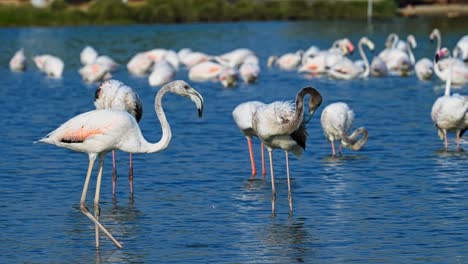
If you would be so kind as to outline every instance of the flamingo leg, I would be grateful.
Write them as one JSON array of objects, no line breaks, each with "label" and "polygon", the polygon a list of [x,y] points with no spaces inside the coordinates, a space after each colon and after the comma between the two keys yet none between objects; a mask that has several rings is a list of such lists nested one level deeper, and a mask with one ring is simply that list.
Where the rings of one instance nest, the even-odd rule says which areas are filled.
[{"label": "flamingo leg", "polygon": [[117,176],[116,159],[116,151],[114,150],[112,150],[112,157],[113,165],[112,182],[112,195],[115,196],[116,192],[116,186]]},{"label": "flamingo leg", "polygon": [[255,176],[256,174],[256,168],[254,158],[253,152],[252,141],[251,137],[246,137],[248,145],[249,152],[251,164],[252,172],[252,176]]},{"label": "flamingo leg", "polygon": [[130,194],[133,195],[133,160],[132,153],[129,153],[129,178]]},{"label": "flamingo leg", "polygon": [[271,180],[272,190],[272,213],[276,212],[275,211],[276,192],[275,187],[275,181],[273,167],[272,149],[268,149],[269,153],[270,167]]},{"label": "flamingo leg", "polygon": [[118,248],[122,248],[122,246],[110,233],[106,228],[99,223],[99,221],[95,218],[93,216],[89,211],[85,204],[90,178],[96,157],[96,155],[94,154],[90,154],[89,157],[89,164],[85,182],[80,202],[80,209],[89,219],[93,221],[96,225]]},{"label": "flamingo leg", "polygon": [[[96,184],[95,194],[94,203],[94,216],[98,222],[100,218],[100,209],[99,204],[100,192],[100,188],[102,179],[102,175],[104,158],[103,156],[99,156],[99,166]],[[96,243],[96,247],[99,248],[100,244],[100,235],[99,228],[96,224],[95,231]]]},{"label": "flamingo leg", "polygon": [[460,135],[461,131],[459,129],[456,134],[456,148],[458,152],[460,149]]},{"label": "flamingo leg", "polygon": [[332,156],[336,156],[335,148],[333,139],[331,142],[332,150]]},{"label": "flamingo leg", "polygon": [[444,130],[442,130],[444,141],[445,151],[448,151],[448,143],[447,132],[444,128]]},{"label": "flamingo leg", "polygon": [[265,162],[264,153],[264,144],[265,143],[261,142],[261,151],[262,167],[262,172],[263,178],[265,178],[266,172]]},{"label": "flamingo leg", "polygon": [[288,199],[290,211],[291,213],[293,209],[293,204],[291,188],[290,172],[289,169],[289,162],[288,151],[285,151],[286,165],[287,175],[288,193]]}]

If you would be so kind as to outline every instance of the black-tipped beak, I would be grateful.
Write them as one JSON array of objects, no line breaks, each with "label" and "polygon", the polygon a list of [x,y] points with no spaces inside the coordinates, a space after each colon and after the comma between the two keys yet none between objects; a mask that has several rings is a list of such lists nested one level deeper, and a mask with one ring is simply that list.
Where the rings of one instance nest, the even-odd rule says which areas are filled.
[{"label": "black-tipped beak", "polygon": [[435,62],[437,63],[440,59],[440,57],[438,53],[436,53],[435,56]]},{"label": "black-tipped beak", "polygon": [[203,113],[203,108],[199,108],[198,111],[198,117],[201,118]]}]

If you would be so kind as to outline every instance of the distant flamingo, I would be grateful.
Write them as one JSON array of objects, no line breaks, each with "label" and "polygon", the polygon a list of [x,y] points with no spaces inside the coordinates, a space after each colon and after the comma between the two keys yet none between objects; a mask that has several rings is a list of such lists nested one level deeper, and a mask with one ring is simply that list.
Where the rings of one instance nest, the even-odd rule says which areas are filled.
[{"label": "distant flamingo", "polygon": [[232,67],[239,67],[244,61],[248,56],[254,55],[254,52],[249,49],[243,48],[239,48],[223,54],[214,58],[220,63],[227,66]]},{"label": "distant flamingo", "polygon": [[[107,109],[99,110],[95,110],[81,114],[71,119],[38,141],[77,151],[88,153],[89,159],[89,164],[85,182],[80,202],[80,210],[96,224],[96,246],[99,247],[100,243],[99,229],[119,248],[123,247],[107,230],[99,221],[99,216],[100,212],[99,205],[100,188],[105,154],[110,151],[116,149],[133,153],[150,153],[159,152],[165,149],[169,144],[172,134],[161,104],[163,97],[166,93],[171,92],[190,99],[196,104],[199,116],[201,116],[203,109],[203,98],[199,93],[184,81],[173,81],[160,89],[155,97],[155,112],[160,121],[162,129],[162,138],[156,143],[150,143],[144,138],[140,129],[134,117],[125,111]],[[99,166],[94,203],[94,216],[90,213],[85,204],[86,196],[93,166],[97,157],[99,157]]]},{"label": "distant flamingo", "polygon": [[55,56],[46,54],[47,55],[39,55],[34,57],[33,59],[36,65],[39,70],[45,73],[50,77],[56,78],[60,78],[62,75],[64,67],[64,65],[63,61],[59,58]]},{"label": "distant flamingo", "polygon": [[11,59],[9,63],[9,66],[12,71],[24,71],[26,67],[26,58],[24,54],[24,50],[22,49],[21,49],[17,51]]},{"label": "distant flamingo", "polygon": [[139,76],[143,76],[149,72],[153,64],[153,62],[145,53],[141,52],[134,55],[127,64],[126,66],[129,72],[134,75]]},{"label": "distant flamingo", "polygon": [[[367,140],[368,136],[367,130],[363,127],[358,128],[350,135],[348,134],[354,119],[354,112],[346,103],[340,102],[333,103],[324,108],[321,115],[321,123],[326,139],[331,143],[332,149],[332,155],[336,156],[334,141],[338,140],[342,141],[339,147],[339,154],[342,155],[342,146],[355,150],[360,150]],[[357,139],[360,134],[364,134],[361,139]]]},{"label": "distant flamingo", "polygon": [[83,65],[87,65],[92,63],[95,62],[96,58],[98,57],[98,53],[94,48],[90,46],[87,46],[81,51],[80,56],[80,61]]},{"label": "distant flamingo", "polygon": [[[245,136],[247,140],[252,171],[252,176],[256,176],[256,169],[253,152],[252,143],[252,137],[258,137],[252,127],[252,119],[254,114],[258,108],[265,105],[264,103],[257,101],[250,101],[243,103],[239,104],[232,112],[233,118],[236,124]],[[261,146],[262,172],[262,175],[266,175],[265,163],[264,158],[264,145],[262,141]]]},{"label": "distant flamingo", "polygon": [[239,69],[239,73],[242,79],[245,83],[255,83],[257,80],[260,74],[260,67],[258,63],[245,61],[247,62],[242,63]]},{"label": "distant flamingo", "polygon": [[301,63],[304,52],[303,50],[299,50],[297,51],[292,53],[288,53],[284,54],[279,57],[273,55],[268,58],[267,67],[272,67],[273,65],[277,65],[280,69],[285,70],[293,70],[297,68]]},{"label": "distant flamingo", "polygon": [[[304,149],[307,135],[305,124],[310,118],[321,103],[322,98],[319,92],[315,88],[307,87],[300,90],[296,96],[295,105],[290,102],[278,101],[259,107],[253,117],[252,126],[257,135],[260,139],[267,147],[269,154],[271,176],[272,192],[272,212],[275,213],[275,202],[276,198],[275,181],[273,169],[273,160],[272,153],[273,149],[282,149],[285,151],[288,189],[288,194],[289,208],[291,213],[293,208],[289,169],[289,161],[288,154],[290,150],[296,156],[301,157]],[[309,107],[309,115],[305,123],[303,118],[304,110],[304,97],[310,94]]]},{"label": "distant flamingo", "polygon": [[236,85],[237,76],[237,72],[232,68],[228,66],[225,66],[219,63],[211,61],[204,61],[193,66],[189,71],[188,75],[190,80],[195,81],[210,81],[219,80],[224,87],[230,87]]},{"label": "distant flamingo", "polygon": [[[458,85],[464,85],[468,83],[468,66],[461,60],[456,58],[452,58],[448,49],[442,53],[443,57],[440,55],[436,62],[434,57],[434,71],[439,78],[441,80],[446,82],[450,74],[451,83]],[[440,30],[434,29],[430,36],[432,40],[435,37],[437,40],[437,46],[436,53],[440,52],[441,41]]]},{"label": "distant flamingo", "polygon": [[[137,123],[142,119],[143,109],[139,96],[132,88],[117,80],[107,80],[100,85],[96,91],[94,104],[97,109],[111,109],[125,111],[132,115],[136,119]],[[115,150],[112,150],[113,171],[112,178],[112,193],[115,197],[116,189],[117,172],[116,163],[116,155]],[[133,164],[132,153],[129,153],[129,177],[128,175],[131,196],[133,194]]]},{"label": "distant flamingo", "polygon": [[175,78],[176,74],[176,69],[169,62],[164,59],[155,63],[153,66],[152,72],[150,74],[148,78],[148,83],[149,81],[150,86],[160,86],[170,82],[171,81]]},{"label": "distant flamingo", "polygon": [[466,63],[468,62],[468,35],[465,35],[457,42],[456,46],[453,51],[453,54],[455,58],[459,58],[460,59]]},{"label": "distant flamingo", "polygon": [[339,62],[334,65],[329,71],[330,76],[339,79],[345,79],[347,80],[357,78],[365,78],[369,76],[370,70],[369,62],[363,50],[363,45],[366,45],[372,52],[374,49],[374,43],[366,37],[362,37],[359,41],[358,46],[359,51],[362,59],[363,59],[364,67],[361,66],[346,57],[345,57]]},{"label": "distant flamingo", "polygon": [[[451,95],[451,81],[452,75],[449,71],[452,71],[453,65],[451,65],[448,70],[444,96],[439,97],[434,103],[432,107],[431,114],[432,120],[437,128],[439,137],[444,140],[445,151],[448,150],[447,132],[456,132],[456,147],[458,151],[460,148],[460,139],[468,128],[468,96],[463,96],[456,94]],[[449,52],[447,48],[443,48],[436,53],[435,58],[436,63],[441,59],[449,55]]]}]

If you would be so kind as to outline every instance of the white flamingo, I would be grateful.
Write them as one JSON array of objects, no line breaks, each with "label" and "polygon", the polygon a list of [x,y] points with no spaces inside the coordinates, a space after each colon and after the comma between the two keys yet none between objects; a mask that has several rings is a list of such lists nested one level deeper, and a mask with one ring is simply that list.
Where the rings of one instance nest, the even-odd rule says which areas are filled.
[{"label": "white flamingo", "polygon": [[304,112],[304,97],[310,94],[309,107],[309,116],[312,116],[315,111],[321,103],[322,98],[319,92],[315,89],[311,87],[307,87],[302,89],[297,93],[294,106],[291,102],[278,101],[259,107],[254,114],[252,121],[252,126],[256,134],[259,138],[267,147],[269,154],[271,178],[272,190],[272,212],[275,213],[275,205],[276,195],[272,153],[273,149],[282,149],[285,151],[288,188],[288,199],[290,212],[292,212],[292,199],[289,169],[289,161],[288,154],[290,151],[296,156],[301,157],[304,149],[307,135],[305,124],[303,116]]},{"label": "white flamingo", "polygon": [[[252,144],[252,138],[257,136],[255,132],[252,127],[252,119],[254,114],[258,108],[265,105],[264,103],[257,101],[250,101],[243,103],[239,104],[233,111],[232,113],[234,121],[246,138],[247,140],[248,147],[251,164],[252,172],[252,176],[256,176],[256,168],[253,151]],[[261,149],[262,171],[262,175],[266,175],[265,163],[264,158],[264,145],[261,141]]]},{"label": "white flamingo", "polygon": [[153,65],[153,62],[145,53],[142,52],[135,54],[126,65],[129,72],[134,75],[139,76],[143,76],[147,74],[150,70]]},{"label": "white flamingo", "polygon": [[176,75],[176,71],[172,65],[173,64],[171,64],[165,60],[160,60],[162,61],[157,62],[153,65],[153,69],[151,73],[148,78],[148,79],[150,86],[160,86],[165,84],[168,83],[174,79]]},{"label": "white flamingo", "polygon": [[406,50],[402,50],[401,48],[394,48],[390,50],[385,61],[389,74],[393,75],[402,76],[407,76],[411,74],[414,68],[415,63],[413,53],[412,55],[411,49],[416,47],[416,42],[413,35],[408,35],[407,40]]},{"label": "white flamingo", "polygon": [[279,57],[273,55],[268,58],[267,66],[270,67],[274,65],[278,66],[280,69],[285,70],[294,70],[301,64],[302,60],[302,56],[304,52],[303,50],[299,50],[293,53],[286,53]]},{"label": "white flamingo", "polygon": [[419,60],[418,61],[415,65],[415,70],[417,77],[421,80],[431,80],[434,73],[434,65],[432,61],[430,59],[426,58],[423,58]]},{"label": "white flamingo", "polygon": [[190,68],[188,75],[190,80],[195,81],[210,81],[217,80],[221,82],[224,87],[229,87],[235,85],[237,78],[237,74],[234,69],[231,68],[212,61],[206,61],[198,64]]},{"label": "white flamingo", "polygon": [[[451,75],[449,72],[446,82],[445,91],[444,95],[438,98],[434,103],[432,107],[431,114],[432,120],[438,130],[439,137],[444,140],[445,151],[448,150],[447,132],[455,132],[456,136],[456,147],[458,151],[460,148],[460,139],[468,128],[468,96],[463,96],[456,94],[451,95]],[[448,48],[443,48],[437,52],[435,56],[435,62],[437,63],[440,58],[443,58],[449,54]],[[453,65],[447,70],[452,71]]]},{"label": "white flamingo", "polygon": [[15,71],[24,71],[26,68],[26,58],[24,54],[24,50],[23,49],[19,49],[14,55],[9,62],[9,64],[10,70]]},{"label": "white flamingo", "polygon": [[329,49],[318,52],[315,56],[311,57],[305,57],[303,61],[301,66],[299,67],[298,71],[302,73],[321,74],[325,74],[329,69],[342,60],[345,56],[354,52],[354,47],[352,43],[349,39],[345,38],[334,41],[332,45]]},{"label": "white flamingo", "polygon": [[55,56],[51,55],[38,55],[40,56],[35,56],[33,59],[38,69],[46,74],[50,77],[55,78],[60,78],[62,75],[64,67],[64,65],[63,61],[59,58]]},{"label": "white flamingo", "polygon": [[342,61],[337,63],[329,70],[329,74],[333,77],[339,79],[345,79],[347,80],[357,78],[365,78],[369,76],[370,70],[369,62],[365,53],[364,54],[363,45],[366,45],[372,52],[374,49],[374,43],[366,37],[363,37],[359,40],[358,47],[361,57],[364,62],[364,67],[349,59],[345,57]]},{"label": "white flamingo", "polygon": [[[142,104],[138,95],[132,88],[117,80],[107,80],[100,85],[96,91],[94,104],[97,109],[109,109],[125,111],[134,117],[137,123],[141,120],[143,113],[143,109]],[[112,193],[115,197],[116,189],[117,172],[116,163],[116,155],[115,150],[112,150],[113,171],[112,178]],[[129,153],[129,175],[128,177],[131,195],[133,195],[133,164],[132,153]]]},{"label": "white flamingo", "polygon": [[112,76],[108,67],[103,65],[99,63],[93,62],[94,63],[87,64],[80,69],[79,73],[84,81],[91,83],[97,82],[110,79]]},{"label": "white flamingo", "polygon": [[[339,147],[339,154],[342,155],[342,146],[354,150],[360,150],[367,140],[368,136],[367,130],[363,127],[358,128],[349,136],[349,131],[352,125],[354,118],[354,112],[345,102],[338,102],[337,103],[333,103],[324,108],[321,115],[321,123],[326,139],[331,143],[332,149],[332,155],[336,156],[334,141],[339,140],[341,143]],[[362,138],[358,140],[359,135],[363,134]]]},{"label": "white flamingo", "polygon": [[245,62],[240,66],[239,71],[239,73],[242,79],[245,83],[255,83],[257,80],[260,74],[260,67],[258,63],[249,62]]},{"label": "white flamingo", "polygon": [[453,53],[454,57],[460,59],[466,63],[468,62],[468,35],[464,35],[457,43],[455,49],[454,47]]},{"label": "white flamingo", "polygon": [[[167,93],[171,92],[190,99],[195,103],[200,117],[203,109],[203,98],[199,93],[184,81],[173,81],[159,90],[155,97],[155,112],[161,124],[162,130],[162,138],[156,143],[150,143],[144,138],[140,129],[134,117],[125,111],[107,109],[99,110],[95,110],[81,114],[71,119],[38,141],[39,142],[50,144],[76,151],[88,153],[89,159],[89,164],[85,182],[80,202],[80,210],[90,219],[96,224],[96,246],[100,247],[100,230],[119,248],[123,247],[99,221],[99,216],[100,212],[99,205],[100,188],[102,176],[104,158],[106,153],[112,150],[118,149],[124,151],[134,153],[151,153],[163,151],[168,146],[172,134],[161,104],[163,96]],[[99,157],[99,165],[94,202],[94,216],[90,213],[85,204],[88,187],[94,163],[97,157]]]},{"label": "white flamingo", "polygon": [[98,63],[108,68],[111,72],[116,70],[118,66],[118,63],[116,62],[110,57],[106,55],[101,55],[96,58],[95,63]]},{"label": "white flamingo", "polygon": [[92,63],[96,60],[98,56],[98,52],[92,47],[91,46],[87,46],[81,51],[80,56],[80,61],[82,65],[87,65]]},{"label": "white flamingo", "polygon": [[214,58],[222,64],[233,68],[235,67],[239,67],[249,55],[254,55],[254,53],[252,50],[244,48],[239,48],[223,54]]},{"label": "white flamingo", "polygon": [[213,57],[211,56],[201,52],[189,52],[182,57],[180,58],[180,62],[185,65],[189,69],[200,63],[208,61]]}]

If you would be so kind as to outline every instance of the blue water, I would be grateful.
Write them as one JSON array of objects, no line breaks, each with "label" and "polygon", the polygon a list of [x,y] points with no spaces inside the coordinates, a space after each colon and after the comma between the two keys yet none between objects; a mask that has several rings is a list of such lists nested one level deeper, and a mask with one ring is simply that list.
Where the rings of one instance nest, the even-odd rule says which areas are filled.
[{"label": "blue water", "polygon": [[[434,48],[427,36],[435,25],[442,29],[443,44],[451,48],[467,29],[455,21],[394,20],[374,22],[372,28],[359,21],[325,22],[284,22],[92,27],[18,28],[0,29],[0,91],[0,145],[2,152],[0,156],[0,263],[468,263],[468,154],[454,151],[454,136],[450,134],[450,152],[442,151],[443,145],[430,119],[430,110],[434,100],[444,92],[441,81],[423,82],[412,76],[407,78],[391,77],[349,81],[337,81],[324,78],[309,79],[294,72],[285,72],[265,67],[267,57],[315,45],[326,49],[334,39],[348,36],[355,44],[361,36],[368,35],[381,51],[387,33],[395,31],[402,35],[415,34],[419,47],[415,53],[417,58],[433,56]],[[94,226],[78,207],[88,162],[87,155],[47,145],[33,143],[73,116],[92,109],[96,85],[84,84],[78,74],[80,50],[86,45],[92,45],[102,54],[110,55],[122,65],[113,76],[136,89],[143,101],[144,113],[140,126],[146,138],[155,143],[162,134],[153,110],[153,100],[157,89],[149,87],[146,78],[131,77],[124,66],[136,52],[158,47],[177,50],[187,47],[216,55],[240,47],[250,48],[258,54],[262,62],[261,78],[256,85],[239,85],[234,89],[224,89],[217,83],[190,83],[206,98],[204,117],[198,120],[195,105],[183,98],[168,94],[163,103],[173,134],[169,148],[158,154],[135,154],[135,197],[130,199],[127,179],[128,155],[118,151],[118,183],[116,200],[111,195],[111,155],[106,160],[101,193],[101,221],[125,247],[120,251],[103,235],[99,251],[95,249]],[[308,126],[307,148],[302,159],[290,158],[294,212],[289,215],[284,155],[279,149],[273,153],[277,187],[277,214],[271,215],[271,189],[269,175],[250,180],[250,164],[245,140],[232,120],[231,112],[239,103],[251,100],[267,102],[293,99],[301,87],[315,86],[323,94],[324,102]],[[332,158],[330,145],[324,138],[319,121],[321,111],[328,103],[345,100],[354,110],[356,115],[354,127],[365,126],[369,131],[369,140],[360,152],[345,150],[343,157]],[[58,80],[44,77],[29,60],[29,68],[23,73],[11,73],[7,67],[9,58],[20,47],[24,47],[28,57],[42,53],[52,53],[64,59],[66,66],[63,78]],[[95,183],[93,177],[87,201],[91,207]],[[254,149],[259,169],[259,142],[254,140]],[[181,69],[176,78],[187,80],[187,70]],[[458,92],[468,94],[464,88]]]}]

